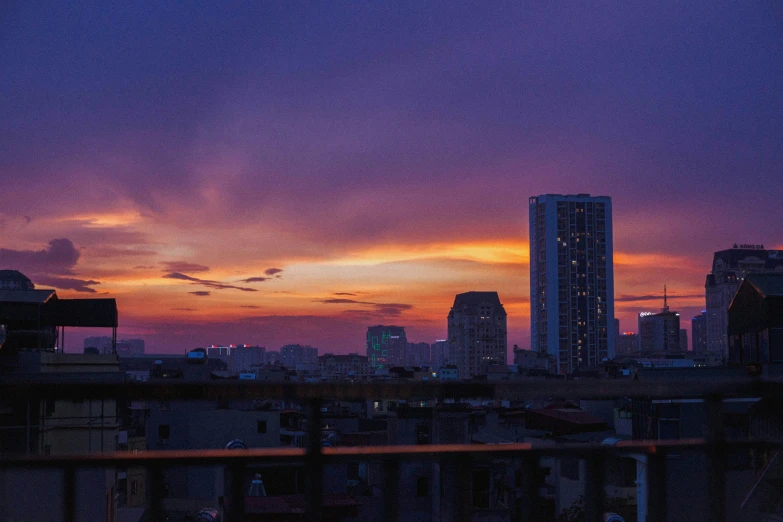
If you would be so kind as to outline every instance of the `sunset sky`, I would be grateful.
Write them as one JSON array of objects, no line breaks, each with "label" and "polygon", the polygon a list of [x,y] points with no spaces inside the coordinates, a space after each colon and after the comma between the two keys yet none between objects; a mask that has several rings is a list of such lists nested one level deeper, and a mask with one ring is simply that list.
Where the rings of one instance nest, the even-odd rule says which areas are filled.
[{"label": "sunset sky", "polygon": [[[686,322],[704,307],[704,279],[715,251],[743,242],[783,248],[783,5],[774,1],[448,2],[207,2],[17,3],[0,9],[0,268],[18,268],[41,287],[54,287],[61,297],[116,297],[120,313],[119,338],[146,338],[149,351],[174,352],[209,344],[244,342],[275,348],[295,341],[338,352],[363,351],[367,325],[405,325],[409,340],[430,342],[445,336],[446,316],[457,292],[497,289],[508,313],[509,343],[529,347],[528,197],[544,193],[588,193],[613,197],[616,309],[624,330],[636,330],[636,312],[660,308],[664,283]],[[80,332],[68,332],[66,351],[79,351]]]}]

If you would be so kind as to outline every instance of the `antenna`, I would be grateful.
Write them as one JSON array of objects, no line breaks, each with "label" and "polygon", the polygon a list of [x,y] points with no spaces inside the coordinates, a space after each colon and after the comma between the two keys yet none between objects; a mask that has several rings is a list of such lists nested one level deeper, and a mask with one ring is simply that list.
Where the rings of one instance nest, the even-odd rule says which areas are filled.
[{"label": "antenna", "polygon": [[668,311],[667,296],[667,288],[665,284],[664,287],[664,306],[663,311]]}]

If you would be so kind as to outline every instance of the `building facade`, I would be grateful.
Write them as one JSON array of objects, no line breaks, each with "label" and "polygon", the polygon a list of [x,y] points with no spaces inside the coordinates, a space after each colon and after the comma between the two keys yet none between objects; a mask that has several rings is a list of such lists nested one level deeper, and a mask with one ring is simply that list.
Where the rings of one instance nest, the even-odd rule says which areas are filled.
[{"label": "building facade", "polygon": [[0,270],[0,290],[34,290],[35,288],[34,284],[27,276],[16,270]]},{"label": "building facade", "polygon": [[449,362],[456,365],[462,378],[471,378],[483,373],[488,365],[494,363],[507,364],[507,315],[497,292],[477,292],[473,291],[457,295],[448,317]]},{"label": "building facade", "polygon": [[295,368],[299,364],[314,364],[318,362],[318,352],[317,348],[307,345],[292,344],[281,347],[280,352],[280,359],[281,365],[287,368]]},{"label": "building facade", "polygon": [[365,379],[369,377],[371,373],[370,365],[367,357],[355,353],[346,355],[337,355],[328,353],[318,358],[318,366],[322,379],[334,380],[337,379]]},{"label": "building facade", "polygon": [[639,351],[639,338],[638,334],[631,332],[623,332],[618,338],[616,345],[616,356],[627,356],[635,354]]},{"label": "building facade", "polygon": [[612,224],[612,210],[610,197],[592,197],[588,194],[570,195],[549,194],[529,198],[531,316],[531,349],[548,353],[557,358],[557,373],[569,373],[581,367],[592,367],[607,359],[613,358],[615,353]]},{"label": "building facade", "polygon": [[418,367],[430,365],[430,355],[431,347],[429,343],[419,342],[421,343],[408,343],[407,347],[407,351],[404,364]]},{"label": "building facade", "polygon": [[405,354],[407,350],[407,340],[404,327],[396,326],[392,326],[377,325],[368,328],[366,340],[366,351],[370,366],[374,369],[405,365]]},{"label": "building facade", "polygon": [[765,250],[763,245],[735,245],[732,249],[715,252],[712,267],[711,273],[707,275],[705,284],[706,306],[707,351],[711,353],[718,353],[725,357],[728,353],[728,309],[743,279],[750,274],[783,273],[783,250]]},{"label": "building facade", "polygon": [[660,353],[669,354],[682,352],[681,344],[680,314],[670,310],[667,301],[666,292],[664,292],[664,306],[659,313],[643,312],[638,315],[639,351],[643,354]]},{"label": "building facade", "polygon": [[692,318],[691,323],[692,352],[696,353],[707,353],[706,321],[707,313],[705,309],[698,315]]}]

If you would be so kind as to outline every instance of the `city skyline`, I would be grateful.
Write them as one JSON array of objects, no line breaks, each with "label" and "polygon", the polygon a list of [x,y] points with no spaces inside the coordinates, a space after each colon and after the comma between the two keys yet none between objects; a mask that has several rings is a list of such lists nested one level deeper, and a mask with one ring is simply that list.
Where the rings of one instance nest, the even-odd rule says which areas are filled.
[{"label": "city skyline", "polygon": [[[431,342],[446,337],[446,316],[456,293],[497,290],[508,314],[508,344],[529,347],[529,281],[526,198],[538,194],[602,193],[613,198],[615,304],[622,331],[634,330],[637,311],[657,308],[666,283],[673,307],[689,318],[704,310],[704,280],[715,252],[743,243],[783,249],[779,226],[771,218],[783,191],[776,179],[783,167],[782,41],[776,12],[770,6],[702,1],[686,5],[538,6],[412,3],[381,9],[344,6],[244,6],[231,10],[195,4],[189,7],[78,6],[68,11],[17,4],[0,21],[4,70],[0,85],[7,102],[1,105],[0,269],[19,269],[42,288],[54,287],[62,297],[109,296],[118,299],[121,338],[144,338],[149,352],[177,352],[230,339],[269,346],[303,343],[336,353],[361,352],[367,327],[376,324],[403,324],[410,340]],[[80,333],[66,339],[67,347],[81,345]]]}]

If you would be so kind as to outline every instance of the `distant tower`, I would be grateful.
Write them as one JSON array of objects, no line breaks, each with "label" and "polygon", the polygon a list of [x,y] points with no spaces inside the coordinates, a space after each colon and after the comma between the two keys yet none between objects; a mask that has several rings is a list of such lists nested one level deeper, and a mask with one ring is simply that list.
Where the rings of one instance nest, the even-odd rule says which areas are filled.
[{"label": "distant tower", "polygon": [[707,349],[706,326],[707,311],[705,310],[691,320],[692,350],[695,353],[706,353]]},{"label": "distant tower", "polygon": [[366,340],[366,351],[369,363],[373,369],[380,368],[386,368],[403,365],[405,364],[405,356],[407,349],[407,340],[404,327],[378,325],[368,328]]},{"label": "distant tower", "polygon": [[557,359],[557,373],[569,373],[581,367],[593,367],[615,355],[612,218],[611,198],[607,197],[592,197],[588,194],[568,195],[548,194],[529,198],[530,261],[531,350],[545,352]]},{"label": "distant tower", "polygon": [[449,362],[458,366],[460,378],[471,378],[481,374],[489,363],[507,364],[507,315],[497,292],[477,292],[473,291],[457,295],[448,317]]},{"label": "distant tower", "polygon": [[680,314],[669,309],[666,286],[664,286],[664,306],[659,313],[645,312],[640,313],[638,319],[638,326],[640,350],[643,354],[666,353],[677,353],[682,351],[681,341]]}]

